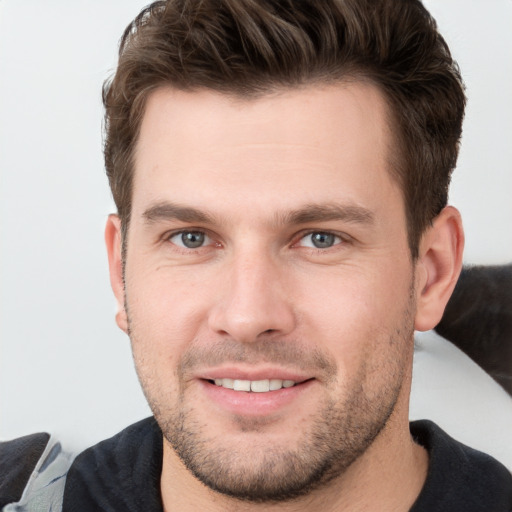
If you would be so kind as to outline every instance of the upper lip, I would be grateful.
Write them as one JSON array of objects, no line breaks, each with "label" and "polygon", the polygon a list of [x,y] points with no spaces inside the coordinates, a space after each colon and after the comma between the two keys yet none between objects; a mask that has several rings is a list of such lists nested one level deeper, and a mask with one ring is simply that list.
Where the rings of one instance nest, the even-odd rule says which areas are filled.
[{"label": "upper lip", "polygon": [[313,378],[313,376],[288,369],[280,368],[244,368],[229,366],[216,368],[208,369],[197,374],[197,378],[205,380],[212,380],[226,378],[237,380],[244,380],[255,381],[269,379],[290,380],[299,383]]}]

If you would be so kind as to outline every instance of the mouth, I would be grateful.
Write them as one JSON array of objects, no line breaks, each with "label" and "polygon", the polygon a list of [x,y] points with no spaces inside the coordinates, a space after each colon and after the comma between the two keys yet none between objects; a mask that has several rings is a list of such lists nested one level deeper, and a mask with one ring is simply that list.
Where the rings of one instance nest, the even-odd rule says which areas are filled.
[{"label": "mouth", "polygon": [[297,400],[303,400],[310,396],[311,390],[315,389],[316,378],[296,375],[280,375],[281,379],[276,375],[268,375],[268,379],[263,372],[253,372],[260,375],[239,375],[243,371],[229,372],[215,371],[215,375],[204,376],[198,380],[207,399],[208,407],[213,406],[216,411],[222,411],[240,416],[253,417],[268,416],[284,410]]},{"label": "mouth", "polygon": [[251,380],[247,380],[227,378],[217,378],[213,380],[209,380],[210,383],[222,388],[236,391],[258,393],[267,393],[280,390],[284,388],[291,388],[301,383],[291,380],[273,379]]}]

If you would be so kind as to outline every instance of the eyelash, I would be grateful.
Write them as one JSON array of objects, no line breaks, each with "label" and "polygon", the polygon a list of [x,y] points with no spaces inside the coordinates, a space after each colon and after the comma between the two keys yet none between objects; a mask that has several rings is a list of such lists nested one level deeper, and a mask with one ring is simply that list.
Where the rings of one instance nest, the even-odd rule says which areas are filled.
[{"label": "eyelash", "polygon": [[[194,251],[197,251],[201,249],[206,249],[212,246],[219,249],[223,244],[214,241],[214,237],[209,234],[206,230],[198,228],[190,228],[190,229],[175,231],[165,234],[163,238],[163,242],[168,242],[173,245],[176,249],[185,254],[189,254]],[[304,248],[317,253],[325,253],[336,249],[336,247],[350,243],[350,238],[348,235],[332,231],[315,229],[299,233],[294,239],[295,240],[291,245],[291,247],[300,247],[299,243],[307,237],[314,234],[318,234],[332,236],[337,239],[333,245],[324,248],[303,246]],[[182,234],[193,233],[201,234],[208,238],[215,243],[206,245],[202,245],[196,248],[188,248],[177,244],[171,241],[171,239]]]},{"label": "eyelash", "polygon": [[[163,240],[164,242],[168,242],[181,251],[185,253],[189,253],[196,250],[204,249],[213,245],[216,247],[220,247],[222,245],[218,242],[214,242],[214,238],[204,229],[199,229],[192,228],[188,229],[184,229],[177,231],[170,232],[164,235]],[[171,239],[177,236],[189,233],[188,234],[194,233],[197,234],[202,234],[213,242],[214,244],[202,245],[196,248],[188,248],[184,246],[179,245],[171,241]]]},{"label": "eyelash", "polygon": [[331,236],[335,238],[333,245],[324,248],[318,247],[313,247],[303,246],[311,249],[316,250],[324,252],[343,243],[347,241],[345,237],[338,233],[330,231],[316,230],[311,230],[306,232],[301,233],[299,237],[297,237],[297,242],[294,243],[293,246],[297,245],[309,236],[314,235],[318,235]]}]

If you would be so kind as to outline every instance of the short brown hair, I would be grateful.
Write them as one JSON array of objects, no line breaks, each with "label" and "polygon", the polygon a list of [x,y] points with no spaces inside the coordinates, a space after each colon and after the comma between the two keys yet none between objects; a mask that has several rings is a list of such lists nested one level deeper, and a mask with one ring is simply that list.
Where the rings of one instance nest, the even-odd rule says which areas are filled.
[{"label": "short brown hair", "polygon": [[391,173],[402,187],[406,210],[409,244],[413,259],[417,257],[419,240],[423,232],[446,204],[451,173],[456,163],[465,104],[464,89],[458,68],[437,29],[435,21],[418,0],[170,0],[155,2],[143,10],[126,29],[120,43],[118,68],[113,78],[104,83],[103,100],[105,107],[105,161],[108,178],[125,234],[130,219],[133,175],[133,157],[147,96],[159,86],[168,85],[182,90],[209,89],[227,94],[250,98],[276,90],[309,84],[337,82],[350,78],[370,81],[377,85],[386,98],[390,109],[396,156],[392,157]]}]

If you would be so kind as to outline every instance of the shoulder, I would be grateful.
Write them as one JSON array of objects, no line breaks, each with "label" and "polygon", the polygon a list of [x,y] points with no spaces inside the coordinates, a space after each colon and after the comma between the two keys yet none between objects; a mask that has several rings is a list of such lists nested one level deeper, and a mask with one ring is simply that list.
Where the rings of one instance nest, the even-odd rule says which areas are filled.
[{"label": "shoulder", "polygon": [[411,511],[416,512],[435,510],[439,512],[457,510],[463,510],[467,512],[475,512],[484,510],[488,512],[512,512],[512,476],[506,468],[492,457],[482,452],[473,449],[453,439],[434,423],[426,420],[411,422],[411,433],[416,442],[426,448],[429,454],[429,470],[424,487]]},{"label": "shoulder", "polygon": [[63,509],[75,512],[95,510],[124,510],[128,511],[143,510],[147,512],[160,511],[161,507],[159,486],[162,463],[162,434],[154,418],[148,418],[130,426],[111,438],[101,442],[79,454],[76,458],[68,473],[64,494]]},{"label": "shoulder", "polygon": [[162,445],[161,432],[154,418],[150,417],[129,426],[114,436],[86,449],[76,457],[70,472],[74,476],[92,469],[115,464],[121,473],[121,478],[124,478],[124,472],[133,470],[132,465],[137,464],[146,464],[149,456],[153,456],[161,452]]}]

